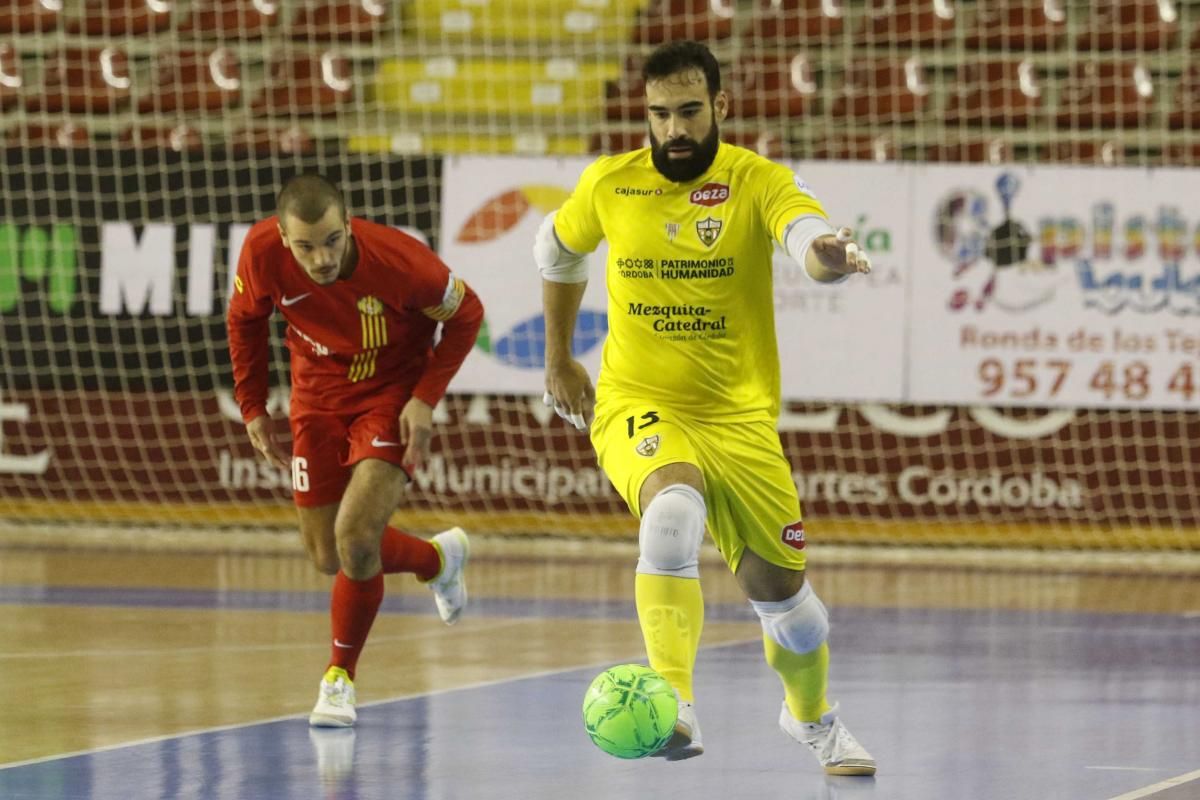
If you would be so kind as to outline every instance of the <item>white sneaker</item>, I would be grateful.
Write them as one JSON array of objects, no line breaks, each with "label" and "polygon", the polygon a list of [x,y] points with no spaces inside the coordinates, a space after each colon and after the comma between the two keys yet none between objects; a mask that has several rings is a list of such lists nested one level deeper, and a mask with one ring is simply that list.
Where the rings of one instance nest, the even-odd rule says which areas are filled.
[{"label": "white sneaker", "polygon": [[336,727],[341,728],[353,726],[356,720],[355,704],[356,700],[354,684],[344,669],[330,666],[324,676],[319,687],[318,699],[309,719],[310,726],[319,727]]},{"label": "white sneaker", "polygon": [[433,536],[431,541],[438,551],[441,558],[442,567],[437,576],[428,581],[427,585],[433,591],[436,605],[441,619],[448,625],[454,624],[466,606],[468,599],[464,576],[465,567],[469,558],[470,549],[467,535],[462,528],[456,527]]},{"label": "white sneaker", "polygon": [[356,733],[353,728],[330,729],[326,728],[309,728],[309,738],[316,752],[318,774],[323,785],[334,788],[340,785],[353,774],[353,764]]},{"label": "white sneaker", "polygon": [[652,754],[652,757],[662,757],[669,761],[676,761],[688,759],[702,754],[704,750],[701,740],[701,734],[693,703],[682,701],[677,690],[676,692],[679,708],[674,734],[664,747]]},{"label": "white sneaker", "polygon": [[806,723],[795,720],[784,701],[779,720],[780,728],[792,738],[811,749],[828,775],[870,776],[876,773],[876,763],[869,753],[862,747],[839,719],[836,705],[815,723]]}]

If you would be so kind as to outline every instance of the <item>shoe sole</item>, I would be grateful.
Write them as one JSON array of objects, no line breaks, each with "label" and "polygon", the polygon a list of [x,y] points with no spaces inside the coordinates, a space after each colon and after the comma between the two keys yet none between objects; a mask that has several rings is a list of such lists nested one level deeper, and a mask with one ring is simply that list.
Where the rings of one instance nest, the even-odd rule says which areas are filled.
[{"label": "shoe sole", "polygon": [[701,755],[704,751],[703,745],[699,742],[693,741],[690,730],[685,732],[677,728],[669,741],[659,750],[651,755],[651,757],[663,758],[668,761],[681,761]]},{"label": "shoe sole", "polygon": [[318,715],[314,714],[310,715],[309,722],[310,727],[325,728],[351,728],[355,723],[355,719],[342,718],[325,715]]},{"label": "shoe sole", "polygon": [[[456,532],[460,534],[457,538],[461,541],[462,547],[462,557],[458,569],[460,575],[464,573],[470,557],[470,544],[469,537],[466,532],[460,527],[451,528],[449,532]],[[467,606],[469,599],[464,579],[464,599],[462,604],[458,609],[455,614],[448,619],[443,619],[444,624],[449,625],[454,625],[458,620]]]},{"label": "shoe sole", "polygon": [[872,765],[840,765],[825,767],[825,773],[829,775],[844,776],[874,776],[876,772],[876,767]]}]

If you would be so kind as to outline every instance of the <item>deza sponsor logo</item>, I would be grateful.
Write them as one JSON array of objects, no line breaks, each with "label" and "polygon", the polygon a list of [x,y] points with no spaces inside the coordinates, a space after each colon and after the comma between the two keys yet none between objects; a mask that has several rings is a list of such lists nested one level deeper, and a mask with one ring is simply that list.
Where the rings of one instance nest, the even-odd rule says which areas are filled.
[{"label": "deza sponsor logo", "polygon": [[730,196],[730,189],[728,185],[710,182],[692,192],[689,199],[692,204],[709,207],[719,205],[727,201]]}]

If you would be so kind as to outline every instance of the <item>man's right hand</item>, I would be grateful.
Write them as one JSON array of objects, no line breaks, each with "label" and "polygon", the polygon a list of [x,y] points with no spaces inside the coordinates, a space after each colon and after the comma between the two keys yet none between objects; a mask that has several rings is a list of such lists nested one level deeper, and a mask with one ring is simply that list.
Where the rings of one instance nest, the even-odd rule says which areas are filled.
[{"label": "man's right hand", "polygon": [[279,440],[274,429],[273,421],[268,414],[263,414],[246,425],[248,435],[253,446],[271,463],[285,470],[290,470],[291,455]]},{"label": "man's right hand", "polygon": [[553,407],[556,413],[580,431],[586,431],[594,416],[595,391],[589,376],[582,364],[572,358],[547,364],[545,383],[546,391],[543,398],[546,405]]}]

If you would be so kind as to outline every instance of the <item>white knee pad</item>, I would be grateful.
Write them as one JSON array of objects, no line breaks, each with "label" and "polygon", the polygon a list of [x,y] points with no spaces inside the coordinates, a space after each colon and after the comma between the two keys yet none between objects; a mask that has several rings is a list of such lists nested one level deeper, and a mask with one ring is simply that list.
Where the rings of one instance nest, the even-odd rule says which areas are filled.
[{"label": "white knee pad", "polygon": [[807,653],[817,649],[827,639],[830,627],[827,610],[807,581],[800,591],[791,598],[775,602],[749,601],[760,619],[765,633],[778,644],[786,649],[799,654]]},{"label": "white knee pad", "polygon": [[703,496],[695,489],[684,484],[673,484],[660,491],[647,506],[642,516],[639,535],[640,553],[637,568],[637,573],[693,578],[698,578],[698,557],[705,530],[706,509]]}]

